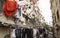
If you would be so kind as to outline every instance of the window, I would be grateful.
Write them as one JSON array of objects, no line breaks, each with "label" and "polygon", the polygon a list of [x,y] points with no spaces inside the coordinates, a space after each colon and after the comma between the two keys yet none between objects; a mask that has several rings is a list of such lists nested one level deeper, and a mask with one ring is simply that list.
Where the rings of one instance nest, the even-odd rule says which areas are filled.
[{"label": "window", "polygon": [[57,9],[57,19],[59,19],[59,13]]},{"label": "window", "polygon": [[55,17],[55,23],[56,21],[56,15]]}]

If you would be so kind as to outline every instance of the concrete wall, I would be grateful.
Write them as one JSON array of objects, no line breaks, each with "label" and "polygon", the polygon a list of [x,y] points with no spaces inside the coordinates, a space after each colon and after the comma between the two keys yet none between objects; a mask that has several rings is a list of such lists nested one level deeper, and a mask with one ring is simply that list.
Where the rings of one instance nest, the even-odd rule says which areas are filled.
[{"label": "concrete wall", "polygon": [[5,35],[9,34],[9,29],[5,27],[0,27],[0,38],[4,38]]},{"label": "concrete wall", "polygon": [[[51,4],[51,7],[53,20],[54,31],[56,38],[60,38],[59,35],[60,37],[60,28],[59,31],[58,33],[56,29],[59,28],[60,24],[60,3],[59,5],[60,1],[58,0],[50,0]],[[57,28],[57,26],[58,26],[58,27]]]}]

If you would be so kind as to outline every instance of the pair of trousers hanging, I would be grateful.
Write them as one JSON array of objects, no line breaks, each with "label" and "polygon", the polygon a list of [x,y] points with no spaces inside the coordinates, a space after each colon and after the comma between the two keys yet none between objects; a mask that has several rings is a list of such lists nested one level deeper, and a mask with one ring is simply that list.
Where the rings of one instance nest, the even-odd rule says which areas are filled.
[{"label": "pair of trousers hanging", "polygon": [[33,29],[25,29],[25,33],[27,34],[27,38],[33,38]]},{"label": "pair of trousers hanging", "polygon": [[16,18],[20,19],[22,17],[21,8],[18,8],[15,15],[16,17]]},{"label": "pair of trousers hanging", "polygon": [[25,38],[25,33],[24,29],[16,29],[15,32],[16,38]]}]

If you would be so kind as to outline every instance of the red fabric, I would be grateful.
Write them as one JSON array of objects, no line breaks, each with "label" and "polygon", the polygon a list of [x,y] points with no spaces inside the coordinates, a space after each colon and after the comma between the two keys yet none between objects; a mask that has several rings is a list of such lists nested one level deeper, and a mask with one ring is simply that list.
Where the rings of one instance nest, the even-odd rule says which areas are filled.
[{"label": "red fabric", "polygon": [[7,16],[13,16],[15,12],[15,11],[18,7],[17,3],[15,2],[17,1],[12,0],[14,1],[9,1],[11,0],[7,1],[6,2],[4,5],[4,9],[3,7],[4,12],[6,15]]}]

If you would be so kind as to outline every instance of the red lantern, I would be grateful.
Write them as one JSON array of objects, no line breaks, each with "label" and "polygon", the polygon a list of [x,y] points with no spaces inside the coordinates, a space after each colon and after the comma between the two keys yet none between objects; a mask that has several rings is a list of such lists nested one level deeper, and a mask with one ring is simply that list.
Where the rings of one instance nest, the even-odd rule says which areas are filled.
[{"label": "red lantern", "polygon": [[13,16],[15,12],[15,11],[18,7],[17,2],[14,0],[6,0],[6,4],[5,2],[4,6],[3,10],[4,8],[4,14],[5,12],[6,16]]}]

